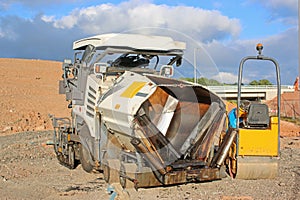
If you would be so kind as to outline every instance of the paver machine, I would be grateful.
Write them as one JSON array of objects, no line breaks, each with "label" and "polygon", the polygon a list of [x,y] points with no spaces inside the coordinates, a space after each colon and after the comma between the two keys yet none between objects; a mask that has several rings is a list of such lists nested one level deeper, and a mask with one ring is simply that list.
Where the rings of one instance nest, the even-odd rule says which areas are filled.
[{"label": "paver machine", "polygon": [[74,42],[72,47],[75,51],[74,61],[66,60],[63,64],[63,79],[60,83],[60,93],[66,95],[66,100],[70,102],[71,117],[63,118],[52,117],[54,129],[54,148],[60,163],[72,169],[80,163],[84,170],[88,172],[102,172],[107,183],[119,183],[124,187],[146,187],[170,185],[192,182],[219,180],[224,176],[224,163],[233,141],[226,137],[220,142],[221,135],[226,133],[226,106],[221,98],[204,87],[178,79],[172,78],[176,68],[182,64],[186,43],[176,41],[169,37],[132,34],[105,34],[82,39]]}]

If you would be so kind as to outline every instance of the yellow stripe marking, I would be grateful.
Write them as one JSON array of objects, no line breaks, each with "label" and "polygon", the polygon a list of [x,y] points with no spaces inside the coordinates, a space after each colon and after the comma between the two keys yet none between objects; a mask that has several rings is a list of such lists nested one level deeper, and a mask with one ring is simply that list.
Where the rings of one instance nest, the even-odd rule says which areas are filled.
[{"label": "yellow stripe marking", "polygon": [[139,91],[139,90],[143,88],[146,83],[147,82],[143,82],[135,81],[119,96],[126,98],[133,98]]}]

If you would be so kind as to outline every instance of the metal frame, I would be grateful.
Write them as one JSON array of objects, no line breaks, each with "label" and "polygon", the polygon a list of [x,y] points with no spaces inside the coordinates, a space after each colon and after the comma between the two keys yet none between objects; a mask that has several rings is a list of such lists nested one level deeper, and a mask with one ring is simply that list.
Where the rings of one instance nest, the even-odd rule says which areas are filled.
[{"label": "metal frame", "polygon": [[[277,61],[274,58],[265,56],[262,55],[262,46],[257,46],[258,54],[257,56],[250,56],[244,57],[241,61],[239,66],[238,85],[238,90],[237,109],[237,116],[239,116],[239,109],[241,101],[241,89],[242,79],[243,67],[246,61],[251,60],[263,60],[270,61],[274,64],[276,69],[277,87],[277,106],[278,126],[278,137],[280,137],[280,111],[281,93],[280,72],[279,65]],[[239,130],[239,117],[237,117],[236,122],[237,126],[237,130]],[[278,144],[278,152],[280,149],[280,139],[278,138],[279,143]],[[237,154],[238,156],[238,151]]]},{"label": "metal frame", "polygon": [[106,55],[111,53],[118,54],[116,53],[123,54],[146,54],[151,55],[170,56],[176,56],[176,59],[172,60],[173,61],[167,64],[170,65],[171,65],[175,63],[176,61],[177,60],[183,56],[183,51],[174,50],[166,51],[153,51],[141,50],[125,49],[119,49],[111,47],[107,47],[106,49],[101,52],[101,54],[98,54],[95,59],[95,60],[91,65],[91,66],[96,63],[101,61]]}]

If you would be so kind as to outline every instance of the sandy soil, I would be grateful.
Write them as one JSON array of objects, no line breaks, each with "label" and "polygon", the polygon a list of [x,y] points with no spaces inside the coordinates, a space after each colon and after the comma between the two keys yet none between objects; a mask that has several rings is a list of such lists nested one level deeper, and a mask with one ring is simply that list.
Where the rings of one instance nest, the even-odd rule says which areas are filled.
[{"label": "sandy soil", "polygon": [[[281,116],[283,117],[300,118],[300,90],[292,92],[284,93],[281,96]],[[275,98],[269,101],[268,104],[270,109],[275,111],[277,108],[277,97],[275,97]]]},{"label": "sandy soil", "polygon": [[[70,170],[60,165],[55,157],[52,146],[46,145],[47,141],[52,140],[51,123],[47,114],[54,114],[58,116],[69,116],[69,112],[64,95],[58,95],[58,81],[61,77],[61,62],[14,59],[0,59],[0,80],[1,85],[0,108],[1,112],[0,121],[0,199],[107,199],[111,197],[106,190],[108,186],[103,179],[102,174],[89,174],[84,172],[80,165],[74,170]],[[235,180],[228,178],[218,181],[203,183],[197,183],[168,187],[141,189],[137,192],[130,190],[129,192],[131,199],[230,199],[300,199],[299,187],[300,177],[300,127],[287,122],[281,122],[281,154],[279,176],[273,180]]]},{"label": "sandy soil", "polygon": [[[112,196],[107,193],[108,186],[103,179],[102,174],[90,174],[83,171],[80,165],[74,170],[61,166],[55,156],[52,146],[46,146],[46,142],[52,138],[52,131],[39,131],[37,132],[26,132],[4,136],[0,136],[0,199],[77,199],[108,199]],[[279,200],[286,199],[290,200],[295,199],[300,199],[300,164],[300,142],[299,137],[285,137],[281,139],[281,157],[279,163],[279,177],[269,180],[240,180],[227,178],[217,181],[201,183],[193,183],[168,187],[162,187],[123,191],[129,193],[130,199],[143,200],[161,199],[192,200],[198,199],[243,200],[266,199]]]},{"label": "sandy soil", "polygon": [[58,95],[58,82],[61,78],[62,71],[61,68],[62,62],[35,60],[11,59],[0,59],[0,81],[1,85],[0,90],[1,95],[0,98],[0,108],[1,112],[0,119],[0,135],[17,132],[39,130],[48,130],[52,128],[51,123],[47,114],[54,114],[60,116],[68,116],[67,102],[65,100],[65,95]]}]

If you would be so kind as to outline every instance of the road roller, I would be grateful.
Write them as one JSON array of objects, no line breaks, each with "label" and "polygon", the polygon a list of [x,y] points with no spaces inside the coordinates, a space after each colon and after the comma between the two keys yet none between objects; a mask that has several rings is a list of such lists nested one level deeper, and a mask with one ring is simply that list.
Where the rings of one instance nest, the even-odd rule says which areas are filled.
[{"label": "road roller", "polygon": [[[239,66],[237,106],[228,115],[228,120],[233,122],[231,123],[235,125],[229,125],[227,134],[231,135],[233,142],[230,148],[226,162],[227,170],[232,177],[242,179],[262,179],[275,178],[278,173],[278,164],[280,149],[280,103],[281,89],[279,63],[273,58],[262,55],[263,46],[259,43],[256,47],[258,54],[257,56],[247,56],[242,59]],[[275,116],[270,116],[268,106],[257,99],[254,101],[247,100],[247,97],[243,97],[241,93],[243,72],[246,61],[255,61],[260,62],[262,61],[271,62],[274,66],[276,72],[277,90],[277,108]],[[231,116],[240,116],[238,117],[229,117]]]}]

